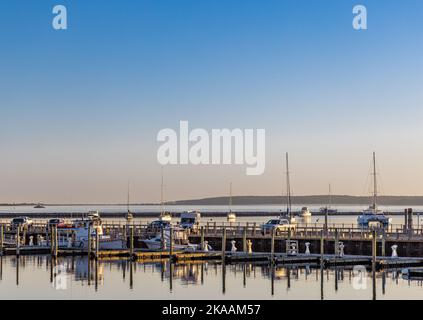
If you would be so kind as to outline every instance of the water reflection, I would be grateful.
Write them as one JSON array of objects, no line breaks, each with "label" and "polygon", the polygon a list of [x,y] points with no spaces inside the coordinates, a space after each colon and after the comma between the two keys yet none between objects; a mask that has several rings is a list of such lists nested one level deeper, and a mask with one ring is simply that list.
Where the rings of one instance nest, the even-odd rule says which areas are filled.
[{"label": "water reflection", "polygon": [[146,263],[127,261],[103,261],[89,260],[85,257],[60,257],[55,259],[48,256],[24,256],[18,257],[8,256],[0,258],[0,287],[7,289],[0,291],[0,298],[11,298],[7,291],[12,292],[15,298],[38,298],[35,294],[45,297],[65,299],[121,298],[148,299],[237,299],[241,298],[262,299],[366,299],[419,298],[422,290],[422,282],[402,278],[400,270],[388,270],[379,272],[368,270],[359,273],[351,268],[332,268],[326,269],[320,266],[282,267],[275,265],[247,263],[223,265],[219,262],[195,262],[171,264],[167,260],[151,263]]}]

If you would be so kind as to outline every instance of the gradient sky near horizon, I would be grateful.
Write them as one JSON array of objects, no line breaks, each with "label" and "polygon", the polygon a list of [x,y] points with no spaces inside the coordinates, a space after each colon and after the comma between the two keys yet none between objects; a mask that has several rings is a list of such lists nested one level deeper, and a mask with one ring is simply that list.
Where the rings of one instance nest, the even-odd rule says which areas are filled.
[{"label": "gradient sky near horizon", "polygon": [[[231,180],[234,195],[280,195],[283,191],[283,153],[290,152],[293,195],[326,194],[330,182],[334,194],[368,195],[371,151],[377,152],[381,192],[386,195],[423,195],[423,2],[419,0],[340,0],[142,0],[138,1],[122,0],[0,0],[0,202],[89,203],[125,203],[129,179],[132,202],[152,202],[160,200],[160,166],[156,159],[158,131],[163,128],[178,128],[179,120],[188,120],[192,128],[266,128],[266,172],[260,176],[245,176],[245,166],[165,166],[165,200],[173,200],[227,195]],[[64,4],[68,11],[68,31],[55,31],[51,26],[53,5]],[[357,4],[366,5],[368,12],[368,31],[357,31],[352,28],[352,7]]]}]

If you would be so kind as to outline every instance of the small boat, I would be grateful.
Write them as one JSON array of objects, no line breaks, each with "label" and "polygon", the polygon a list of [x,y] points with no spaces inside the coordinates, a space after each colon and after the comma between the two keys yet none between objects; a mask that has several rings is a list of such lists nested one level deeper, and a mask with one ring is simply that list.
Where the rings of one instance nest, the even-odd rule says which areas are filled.
[{"label": "small boat", "polygon": [[386,216],[382,210],[378,209],[377,202],[377,182],[376,163],[376,159],[375,152],[373,152],[373,174],[374,178],[373,183],[374,190],[373,191],[373,201],[372,205],[370,205],[368,209],[363,210],[361,215],[357,219],[358,225],[363,226],[368,226],[372,223],[376,223],[386,227],[391,223],[392,219]]},{"label": "small boat", "polygon": [[320,213],[323,214],[327,213],[326,212],[326,210],[328,214],[337,214],[338,212],[338,210],[337,209],[333,209],[326,207],[321,207],[320,209]]},{"label": "small boat", "polygon": [[172,249],[176,251],[180,250],[184,251],[188,251],[192,252],[200,249],[200,245],[189,243],[188,234],[185,229],[181,228],[173,227],[163,229],[163,232],[159,233],[155,236],[151,238],[147,239],[138,239],[140,245],[150,250],[158,251],[159,250],[169,250],[170,238],[172,232]]},{"label": "small boat", "polygon": [[230,211],[231,212],[227,213],[227,222],[232,223],[236,222],[236,214],[234,212]]},{"label": "small boat", "polygon": [[36,209],[42,209],[46,207],[41,204],[37,204],[37,205],[33,207]]},{"label": "small boat", "polygon": [[309,207],[303,207],[301,211],[301,217],[310,217],[312,216],[311,211],[307,208]]},{"label": "small boat", "polygon": [[201,216],[200,212],[196,211],[188,211],[181,213],[181,215],[180,226],[185,229],[198,229],[201,217]]},{"label": "small boat", "polygon": [[128,210],[126,214],[125,215],[125,219],[127,222],[131,222],[133,219],[133,214]]},{"label": "small boat", "polygon": [[172,218],[172,214],[170,212],[164,211],[162,212],[161,212],[159,216],[159,220],[169,222],[171,222]]},{"label": "small boat", "polygon": [[98,211],[90,211],[86,217],[72,221],[72,224],[68,227],[58,229],[58,248],[77,248],[86,249],[88,246],[88,234],[90,231],[90,236],[93,241],[95,241],[97,234],[99,238],[99,249],[104,250],[111,250],[126,249],[126,239],[120,238],[113,238],[107,235],[104,235],[102,224]]},{"label": "small boat", "polygon": [[337,214],[338,212],[338,210],[337,209],[333,209],[331,208],[332,204],[332,197],[331,188],[331,184],[329,184],[329,188],[328,201],[329,204],[327,206],[323,207],[320,208],[320,213],[322,214],[326,214],[326,213],[330,215],[333,214]]}]

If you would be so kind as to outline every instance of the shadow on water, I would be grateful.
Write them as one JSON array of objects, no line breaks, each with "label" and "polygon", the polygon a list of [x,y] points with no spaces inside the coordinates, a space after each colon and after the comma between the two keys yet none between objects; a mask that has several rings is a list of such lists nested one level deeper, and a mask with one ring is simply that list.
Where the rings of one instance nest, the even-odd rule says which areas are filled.
[{"label": "shadow on water", "polygon": [[[127,261],[106,261],[90,260],[86,257],[65,257],[53,258],[49,256],[1,256],[0,261],[0,283],[7,281],[15,273],[15,286],[20,290],[30,289],[33,281],[28,281],[28,274],[35,270],[49,274],[49,286],[42,287],[38,290],[45,290],[53,288],[60,289],[70,284],[74,286],[87,286],[93,288],[92,297],[105,291],[113,292],[113,287],[124,283],[129,296],[131,292],[140,292],[151,290],[145,284],[148,278],[149,283],[160,288],[162,294],[170,294],[174,297],[184,299],[184,296],[178,296],[180,289],[188,287],[194,292],[203,288],[215,287],[220,281],[220,294],[216,291],[210,289],[208,294],[211,299],[217,299],[228,296],[236,298],[235,294],[243,292],[252,297],[256,294],[258,298],[277,298],[286,297],[296,299],[361,299],[366,298],[376,300],[379,293],[382,298],[389,290],[393,290],[405,282],[409,286],[414,283],[421,287],[422,282],[401,279],[399,270],[388,270],[380,271],[371,270],[339,267],[325,268],[321,265],[310,265],[283,267],[274,264],[258,263],[223,264],[219,262],[201,262],[171,263],[167,260],[146,263]],[[110,277],[109,287],[105,287],[105,277]],[[129,286],[127,280],[127,271],[129,275]],[[372,285],[367,287],[367,282]],[[159,294],[156,298],[162,298]],[[25,273],[25,277],[20,276]]]}]

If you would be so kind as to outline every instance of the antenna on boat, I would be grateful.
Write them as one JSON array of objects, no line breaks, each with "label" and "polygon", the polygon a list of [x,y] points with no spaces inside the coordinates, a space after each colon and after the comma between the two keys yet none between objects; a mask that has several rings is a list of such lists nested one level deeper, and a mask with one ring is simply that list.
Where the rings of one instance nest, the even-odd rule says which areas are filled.
[{"label": "antenna on boat", "polygon": [[291,198],[290,181],[289,162],[288,152],[286,152],[286,175],[287,193],[287,216],[289,216],[290,220],[292,217],[292,211]]},{"label": "antenna on boat", "polygon": [[373,182],[374,186],[373,195],[373,209],[376,210],[377,208],[377,180],[376,163],[376,155],[374,151],[373,154]]}]

